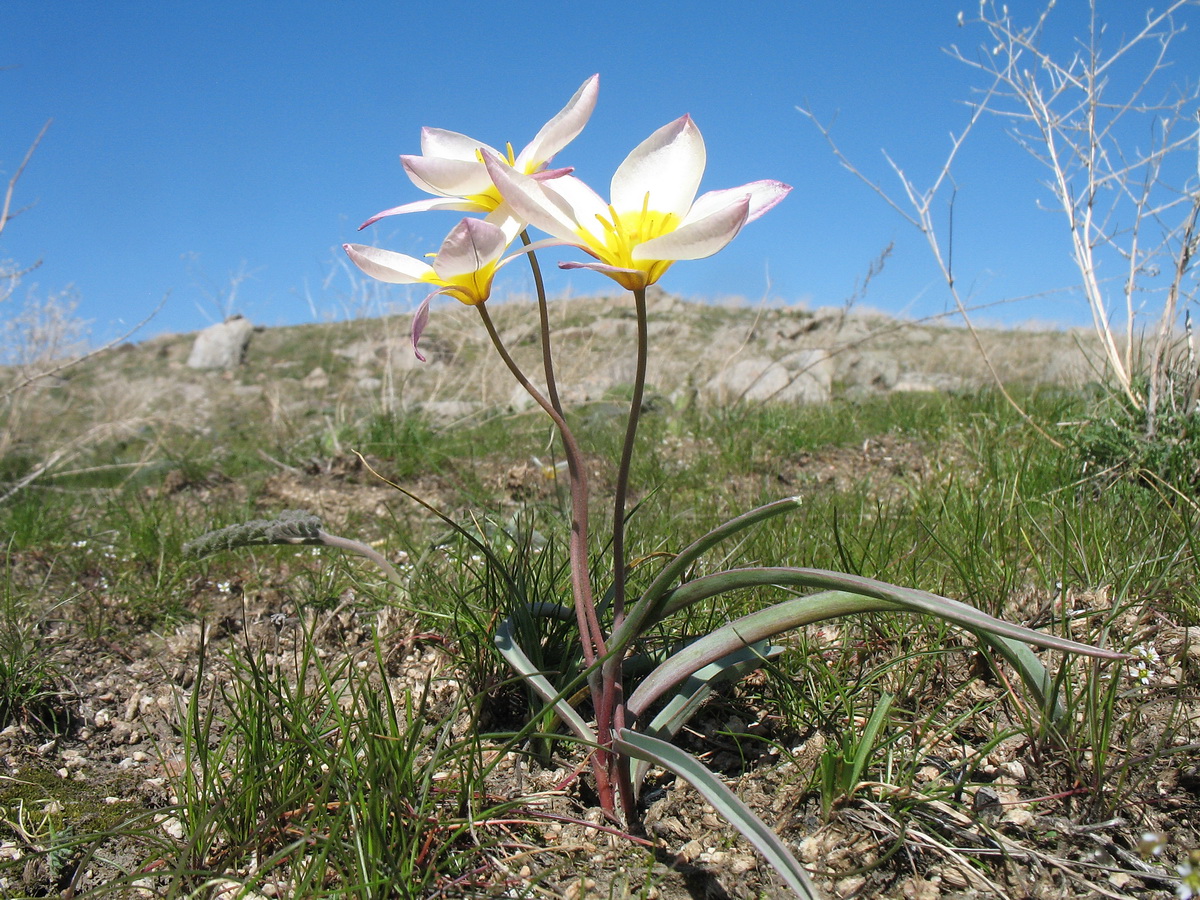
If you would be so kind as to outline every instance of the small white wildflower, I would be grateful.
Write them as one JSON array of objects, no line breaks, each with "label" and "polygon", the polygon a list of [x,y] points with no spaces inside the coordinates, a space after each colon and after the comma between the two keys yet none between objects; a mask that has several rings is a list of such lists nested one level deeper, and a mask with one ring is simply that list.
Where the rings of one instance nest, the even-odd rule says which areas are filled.
[{"label": "small white wildflower", "polygon": [[227,581],[222,581],[217,584],[217,590],[222,593],[230,593],[232,590],[232,585],[230,581],[226,580]]},{"label": "small white wildflower", "polygon": [[72,542],[71,546],[78,549],[87,547],[89,541],[82,539]]},{"label": "small white wildflower", "polygon": [[1151,644],[1139,644],[1130,651],[1135,658],[1127,663],[1127,676],[1147,686],[1162,658]]},{"label": "small white wildflower", "polygon": [[1167,844],[1167,839],[1165,835],[1157,832],[1146,831],[1141,836],[1138,843],[1138,851],[1143,858],[1156,857],[1162,854]]},{"label": "small white wildflower", "polygon": [[1200,870],[1197,866],[1198,862],[1196,851],[1193,851],[1189,858],[1183,862],[1178,864],[1176,868],[1181,880],[1176,887],[1177,896],[1182,900],[1190,900],[1200,892]]}]

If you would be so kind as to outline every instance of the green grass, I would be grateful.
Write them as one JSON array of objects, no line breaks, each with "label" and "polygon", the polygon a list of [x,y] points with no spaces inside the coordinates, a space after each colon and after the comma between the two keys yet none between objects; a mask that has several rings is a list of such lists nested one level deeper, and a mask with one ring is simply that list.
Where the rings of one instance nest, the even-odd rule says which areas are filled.
[{"label": "green grass", "polygon": [[[60,690],[55,644],[163,632],[218,614],[238,619],[237,599],[293,622],[272,639],[264,619],[205,644],[192,687],[165,716],[161,752],[185,754],[171,787],[177,801],[158,810],[181,824],[183,837],[167,839],[145,817],[128,819],[127,830],[144,838],[159,890],[178,897],[219,876],[257,891],[271,883],[306,896],[396,896],[398,883],[420,896],[439,890],[499,894],[522,881],[498,863],[543,839],[537,816],[517,794],[498,792],[496,760],[513,753],[532,771],[577,765],[580,751],[493,654],[490,637],[497,620],[531,600],[568,600],[562,489],[535,478],[512,500],[505,473],[533,457],[549,459],[546,422],[534,414],[498,415],[455,427],[367,411],[297,440],[230,426],[214,441],[165,435],[182,487],[161,490],[161,472],[130,484],[88,483],[33,489],[0,510],[10,556],[0,632],[0,709],[47,729],[37,705]],[[1016,621],[1127,649],[1197,623],[1196,512],[1133,481],[1088,481],[1075,448],[1055,449],[987,391],[881,397],[815,407],[677,411],[659,404],[644,415],[631,482],[637,507],[627,531],[635,581],[648,582],[668,554],[722,520],[767,499],[802,495],[801,509],[709,555],[703,569],[753,562],[838,569],[946,594]],[[781,748],[824,747],[794,783],[794,805],[831,819],[868,797],[901,822],[919,823],[923,801],[968,803],[971,788],[994,777],[988,755],[1018,734],[1032,776],[1021,790],[1044,797],[1038,812],[1094,820],[1123,809],[1134,830],[1151,822],[1157,778],[1194,734],[1185,708],[1195,693],[1194,672],[1184,663],[1172,689],[1123,679],[1120,667],[1051,659],[1067,714],[1053,722],[1000,665],[977,654],[972,640],[935,622],[879,615],[797,634],[764,677],[723,693],[688,741],[718,740],[724,726],[721,710],[767,710],[761,729],[738,739]],[[343,525],[410,565],[408,590],[394,592],[362,560],[273,548],[188,563],[179,548],[202,531],[284,509],[272,485],[308,460],[327,461],[358,449],[404,486],[431,486],[443,511],[494,548],[491,560],[462,538],[440,543],[447,526],[396,493],[382,522],[365,509],[350,509]],[[602,585],[610,563],[602,552],[620,420],[600,403],[572,414],[593,469],[594,577]],[[677,633],[699,633],[773,599],[767,591],[748,591],[688,611]],[[525,642],[546,669],[577,669],[556,622],[535,620]],[[1088,398],[1054,391],[1022,397],[1037,421],[1052,423],[1079,416]],[[402,678],[413,634],[441,650],[442,668],[417,681]],[[123,825],[74,824],[71,845],[91,853]],[[546,853],[521,856],[550,885],[561,861]],[[351,471],[322,484],[372,485],[370,473]],[[113,891],[146,875],[130,865],[113,881]]]}]

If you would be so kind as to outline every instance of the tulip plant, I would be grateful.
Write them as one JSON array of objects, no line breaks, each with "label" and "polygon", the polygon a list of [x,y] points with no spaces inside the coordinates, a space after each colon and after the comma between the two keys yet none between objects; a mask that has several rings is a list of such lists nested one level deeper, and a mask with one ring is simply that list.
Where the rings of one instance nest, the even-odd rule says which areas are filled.
[{"label": "tulip plant", "polygon": [[[371,217],[363,227],[391,215],[440,209],[482,214],[456,224],[430,262],[360,244],[345,244],[345,252],[367,275],[390,283],[427,284],[435,288],[419,307],[411,327],[414,352],[428,323],[430,300],[441,293],[476,308],[493,345],[510,372],[556,426],[562,441],[570,481],[570,566],[573,606],[532,602],[522,615],[576,623],[585,673],[572,681],[539,671],[518,641],[515,616],[500,623],[493,638],[500,653],[588,750],[600,805],[610,818],[636,829],[638,789],[652,764],[682,776],[754,844],[800,896],[817,896],[805,871],[777,836],[708,769],[670,742],[718,684],[747,675],[780,650],[770,642],[783,632],[833,617],[888,610],[933,615],[968,629],[1013,666],[1050,716],[1057,713],[1051,677],[1027,645],[1112,659],[1117,654],[998,620],[958,601],[862,577],[796,566],[735,568],[691,578],[697,560],[718,544],[799,506],[799,498],[783,499],[735,517],[675,553],[640,594],[629,596],[625,533],[630,470],[642,403],[648,350],[647,291],[676,261],[708,257],[725,247],[743,227],[783,201],[791,187],[769,179],[696,196],[707,160],[701,132],[687,114],[658,129],[632,151],[612,176],[608,202],[566,168],[550,168],[551,160],[582,131],[596,103],[599,78],[593,75],[520,153],[502,152],[462,134],[427,128],[421,134],[422,155],[400,157],[413,184],[435,197],[394,207]],[[581,451],[564,414],[556,386],[546,297],[534,250],[551,246],[576,247],[592,259],[559,262],[561,268],[587,268],[608,276],[630,293],[637,323],[635,376],[613,499],[610,580],[598,603],[590,574],[589,485]],[[635,681],[625,669],[642,637],[669,617],[703,600],[746,587],[784,588],[789,599],[739,618],[686,645]],[[497,269],[523,256],[531,264],[538,292],[545,395],[512,359],[489,315],[486,305]],[[276,539],[355,548],[311,525],[284,529]],[[588,722],[575,706],[581,693],[590,693],[595,718]],[[528,228],[543,230],[549,237],[533,242]],[[519,237],[523,246],[506,258],[503,253]]]}]

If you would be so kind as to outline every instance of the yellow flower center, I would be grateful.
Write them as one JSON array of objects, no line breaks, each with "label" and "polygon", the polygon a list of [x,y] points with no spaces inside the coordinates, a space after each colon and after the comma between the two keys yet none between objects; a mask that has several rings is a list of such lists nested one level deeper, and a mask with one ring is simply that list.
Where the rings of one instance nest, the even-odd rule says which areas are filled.
[{"label": "yellow flower center", "polygon": [[489,297],[496,266],[494,261],[474,271],[444,279],[433,272],[426,275],[423,280],[441,288],[443,293],[454,298],[467,305],[472,306],[485,302]]},{"label": "yellow flower center", "polygon": [[618,213],[610,204],[608,217],[596,215],[600,228],[597,233],[581,229],[577,232],[592,254],[602,262],[620,268],[636,270],[638,274],[605,273],[629,290],[654,284],[672,264],[674,260],[634,260],[632,254],[635,247],[651,239],[670,233],[678,227],[681,218],[673,213],[662,213],[649,208],[648,192],[639,211]]},{"label": "yellow flower center", "polygon": [[[488,211],[493,211],[502,203],[502,198],[497,188],[493,185],[481,193],[465,196],[465,199],[479,204]],[[510,141],[506,145],[506,156],[509,167],[515,167],[515,154]],[[484,163],[482,151],[477,149],[476,155],[480,165]]]}]

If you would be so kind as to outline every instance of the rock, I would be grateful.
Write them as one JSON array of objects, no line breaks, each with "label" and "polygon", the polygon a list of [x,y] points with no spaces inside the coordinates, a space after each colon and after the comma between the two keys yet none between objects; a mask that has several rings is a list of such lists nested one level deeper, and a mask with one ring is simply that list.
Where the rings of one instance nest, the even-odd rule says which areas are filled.
[{"label": "rock", "polygon": [[777,399],[783,402],[821,403],[829,401],[831,397],[835,366],[831,354],[825,349],[808,349],[796,351],[784,357],[779,361],[789,372],[792,380],[788,387]]},{"label": "rock", "polygon": [[853,357],[848,360],[842,377],[848,387],[852,387],[883,391],[892,390],[899,383],[901,375],[899,362],[893,354],[874,351],[867,351]]},{"label": "rock", "polygon": [[419,408],[433,419],[444,422],[451,422],[465,418],[478,412],[480,406],[479,402],[456,400],[447,400],[443,401],[428,401],[420,404]]},{"label": "rock", "polygon": [[234,369],[242,364],[254,329],[253,324],[240,315],[235,315],[223,322],[208,327],[200,332],[197,336],[187,361],[188,368],[196,369]]},{"label": "rock", "polygon": [[[410,338],[404,336],[381,339],[364,339],[353,342],[342,348],[337,348],[332,352],[347,359],[357,368],[390,368],[400,371],[416,369],[423,365],[414,354]],[[431,361],[435,355],[440,358],[447,354],[445,348],[432,338],[424,340],[421,350]]]},{"label": "rock", "polygon": [[894,384],[892,390],[899,392],[949,392],[962,389],[966,385],[965,378],[943,373],[911,373],[904,376]]},{"label": "rock", "polygon": [[327,388],[329,384],[329,378],[324,368],[317,366],[311,370],[301,383],[305,389],[310,391],[323,390]]},{"label": "rock", "polygon": [[703,387],[701,394],[707,401],[719,404],[741,401],[758,402],[824,402],[829,400],[832,380],[832,368],[824,351],[799,351],[785,358],[789,364],[762,358],[743,359],[722,370]]}]

